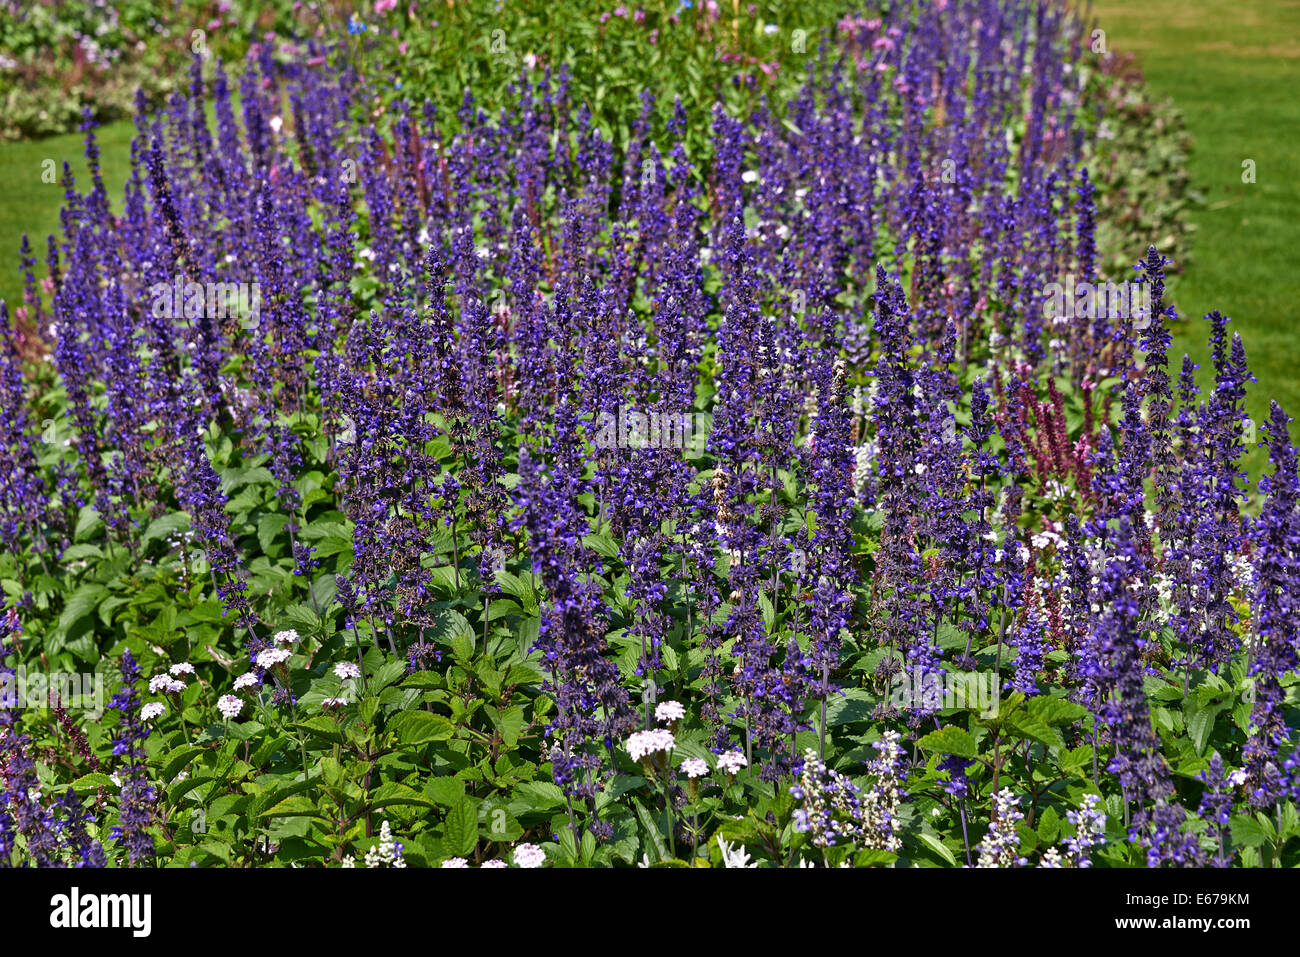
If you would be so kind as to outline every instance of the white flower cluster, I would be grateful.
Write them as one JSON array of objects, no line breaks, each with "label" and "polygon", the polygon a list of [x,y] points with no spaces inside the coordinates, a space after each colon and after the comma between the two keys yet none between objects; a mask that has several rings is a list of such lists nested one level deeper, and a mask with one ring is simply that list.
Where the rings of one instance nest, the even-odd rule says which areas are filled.
[{"label": "white flower cluster", "polygon": [[519,845],[514,849],[513,856],[514,863],[521,868],[539,868],[546,862],[546,856],[541,847],[530,843],[524,843]]},{"label": "white flower cluster", "polygon": [[675,746],[675,741],[671,732],[665,729],[651,729],[653,730],[635,732],[627,739],[626,746],[629,753],[634,760],[640,760],[649,755],[672,750]]},{"label": "white flower cluster", "polygon": [[719,834],[716,839],[721,852],[724,868],[759,868],[759,863],[749,863],[750,856],[742,844],[734,848]]},{"label": "white flower cluster", "polygon": [[679,720],[683,718],[685,714],[684,706],[680,703],[675,701],[665,701],[659,703],[655,709],[655,716],[657,720],[662,721],[671,722]]},{"label": "white flower cluster", "polygon": [[819,759],[816,751],[810,747],[805,753],[803,765],[798,781],[788,789],[800,804],[794,813],[796,831],[811,833],[813,845],[818,847],[835,846],[842,838],[852,842],[862,838],[862,821],[861,790],[842,774],[830,768]]},{"label": "white flower cluster", "polygon": [[872,471],[873,461],[877,452],[876,442],[868,441],[861,445],[850,448],[854,457],[853,478],[853,496],[859,503],[863,502],[866,496]]},{"label": "white flower cluster", "polygon": [[1068,821],[1076,827],[1076,834],[1072,837],[1067,837],[1063,842],[1066,846],[1069,863],[1077,867],[1086,868],[1091,866],[1089,855],[1092,848],[1105,843],[1106,815],[1096,807],[1101,801],[1101,795],[1093,793],[1087,793],[1082,796],[1082,808],[1078,811],[1069,811],[1066,816]]},{"label": "white flower cluster", "polygon": [[735,775],[742,769],[748,765],[748,761],[743,752],[737,750],[723,753],[718,757],[717,764],[719,769],[730,775]]},{"label": "white flower cluster", "polygon": [[288,649],[282,648],[267,648],[258,653],[256,660],[257,666],[265,670],[288,661],[292,654]]},{"label": "white flower cluster", "polygon": [[977,868],[1014,867],[1024,866],[1027,862],[1025,858],[1017,856],[1020,840],[1015,824],[1025,816],[1018,809],[1018,800],[1010,788],[1003,788],[995,797],[995,813],[988,832],[980,842]]},{"label": "white flower cluster", "polygon": [[900,782],[897,772],[898,764],[903,752],[900,732],[889,730],[884,733],[879,743],[880,753],[868,766],[869,772],[875,775],[875,784],[863,793],[861,805],[862,821],[862,842],[865,848],[896,852],[902,848],[902,842],[895,832],[895,822],[901,801]]},{"label": "white flower cluster", "polygon": [[698,758],[688,758],[682,762],[681,769],[688,778],[693,779],[705,776],[709,773],[709,767],[706,760]]},{"label": "white flower cluster", "polygon": [[185,683],[166,674],[154,676],[150,681],[148,687],[150,693],[157,693],[161,692],[170,693],[179,693],[185,690]]},{"label": "white flower cluster", "polygon": [[402,857],[403,845],[394,841],[390,824],[386,819],[381,825],[379,843],[368,850],[365,859],[366,868],[379,868],[383,867],[400,868],[405,868],[406,864]]},{"label": "white flower cluster", "polygon": [[233,695],[223,695],[218,699],[217,706],[219,711],[225,719],[232,719],[238,716],[242,710],[243,706],[243,701]]}]

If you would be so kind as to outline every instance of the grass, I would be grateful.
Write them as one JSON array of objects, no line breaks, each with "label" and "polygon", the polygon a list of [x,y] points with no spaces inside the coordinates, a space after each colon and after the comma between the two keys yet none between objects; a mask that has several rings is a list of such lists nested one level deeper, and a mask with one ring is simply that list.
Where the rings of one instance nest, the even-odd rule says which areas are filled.
[{"label": "grass", "polygon": [[[1295,135],[1300,122],[1300,2],[1283,0],[1145,0],[1140,5],[1107,0],[1094,4],[1094,14],[1110,51],[1136,53],[1152,93],[1173,97],[1196,140],[1189,162],[1192,186],[1204,194],[1205,202],[1191,212],[1190,250],[1160,250],[1175,261],[1193,254],[1185,271],[1170,282],[1169,289],[1180,315],[1170,362],[1180,362],[1184,351],[1201,365],[1200,383],[1203,390],[1213,381],[1204,315],[1215,308],[1234,319],[1228,329],[1240,333],[1258,383],[1252,388],[1247,407],[1256,425],[1265,421],[1269,398],[1276,398],[1293,417],[1300,418],[1300,379],[1293,370],[1300,361],[1300,337],[1295,326],[1300,315],[1300,148]],[[1247,462],[1256,477],[1267,463],[1262,449]],[[1243,160],[1255,162],[1255,183],[1243,183]]]},{"label": "grass", "polygon": [[[70,163],[79,191],[89,190],[89,174],[84,153],[84,134],[77,133],[0,145],[0,216],[0,298],[7,302],[11,311],[22,303],[23,279],[19,267],[19,250],[23,232],[27,233],[39,264],[35,272],[38,279],[45,276],[46,236],[59,233],[59,211],[64,201],[64,190],[60,183],[64,161]],[[130,172],[130,142],[134,132],[134,122],[124,120],[96,129],[104,178],[112,209],[120,215],[125,184]],[[54,160],[54,182],[43,182],[46,160]]]}]

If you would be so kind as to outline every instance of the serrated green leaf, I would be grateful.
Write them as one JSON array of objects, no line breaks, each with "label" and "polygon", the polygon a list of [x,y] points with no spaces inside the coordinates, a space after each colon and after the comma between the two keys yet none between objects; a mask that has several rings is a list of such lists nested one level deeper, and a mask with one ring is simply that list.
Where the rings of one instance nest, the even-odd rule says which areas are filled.
[{"label": "serrated green leaf", "polygon": [[1060,832],[1060,820],[1059,816],[1054,808],[1049,807],[1040,818],[1037,831],[1039,837],[1043,844],[1050,845],[1056,842]]},{"label": "serrated green leaf", "polygon": [[477,814],[468,799],[462,799],[449,810],[444,820],[442,842],[444,851],[450,856],[461,857],[469,857],[473,852],[478,840]]},{"label": "serrated green leaf", "polygon": [[433,802],[426,796],[406,785],[396,782],[385,782],[373,791],[365,804],[372,810],[390,806],[397,806],[404,805],[422,807],[434,807]]},{"label": "serrated green leaf", "polygon": [[954,726],[950,726],[927,734],[916,742],[918,747],[924,750],[966,758],[975,758],[979,754],[973,737],[965,730]]},{"label": "serrated green leaf", "polygon": [[391,719],[388,728],[397,734],[399,741],[405,745],[421,745],[429,742],[448,740],[454,736],[456,728],[445,716],[413,709],[400,712]]},{"label": "serrated green leaf", "polygon": [[1042,723],[1051,726],[1066,724],[1081,720],[1088,716],[1089,712],[1083,705],[1057,698],[1045,697],[1036,697],[1029,700],[1027,707],[1029,714]]}]

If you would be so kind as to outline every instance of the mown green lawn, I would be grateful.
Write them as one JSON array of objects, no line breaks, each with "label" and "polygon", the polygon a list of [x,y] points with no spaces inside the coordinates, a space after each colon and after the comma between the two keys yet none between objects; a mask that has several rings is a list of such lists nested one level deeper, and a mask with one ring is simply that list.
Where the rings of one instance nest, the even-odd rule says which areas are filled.
[{"label": "mown green lawn", "polygon": [[[6,300],[12,312],[22,301],[23,281],[19,266],[19,250],[23,232],[27,233],[40,265],[36,271],[38,279],[45,276],[46,236],[59,230],[59,211],[64,199],[64,190],[60,183],[64,161],[70,163],[79,191],[88,190],[89,176],[84,151],[84,136],[80,133],[0,145],[0,298]],[[130,171],[130,142],[135,130],[132,121],[120,121],[96,130],[105,182],[113,210],[120,215],[125,183]],[[54,159],[55,183],[47,183],[42,180],[46,159]]]},{"label": "mown green lawn", "polygon": [[[1229,328],[1241,334],[1257,381],[1247,405],[1254,421],[1261,424],[1273,397],[1295,418],[1300,419],[1300,208],[1300,2],[1293,0],[1145,0],[1141,4],[1103,0],[1092,8],[1112,52],[1132,51],[1140,57],[1150,89],[1175,99],[1196,139],[1190,160],[1192,185],[1204,194],[1205,202],[1189,216],[1197,229],[1189,237],[1192,257],[1185,272],[1169,284],[1179,315],[1188,319],[1177,328],[1173,354],[1179,362],[1184,351],[1202,366],[1202,389],[1209,384],[1210,359],[1202,316],[1215,308],[1234,319]],[[1255,183],[1243,183],[1243,160],[1255,161]],[[1267,461],[1262,451],[1251,457],[1251,472],[1257,476]],[[1186,257],[1188,250],[1161,250],[1175,260]]]}]

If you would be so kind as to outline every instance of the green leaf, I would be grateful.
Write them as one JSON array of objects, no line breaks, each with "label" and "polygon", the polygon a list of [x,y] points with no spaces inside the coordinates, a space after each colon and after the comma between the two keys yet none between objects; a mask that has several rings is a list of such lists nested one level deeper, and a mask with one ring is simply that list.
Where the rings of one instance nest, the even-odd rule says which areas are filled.
[{"label": "green leaf", "polygon": [[80,509],[74,532],[74,543],[95,536],[103,527],[102,518],[93,506],[87,505]]},{"label": "green leaf", "polygon": [[483,826],[481,830],[482,835],[486,840],[498,842],[514,842],[524,835],[524,829],[501,801],[490,799],[483,804]]},{"label": "green leaf", "polygon": [[646,833],[654,853],[651,859],[652,863],[668,859],[670,855],[658,822],[651,813],[639,800],[633,799],[634,809],[641,824]]},{"label": "green leaf", "polygon": [[424,789],[427,796],[437,804],[447,807],[452,807],[465,797],[465,782],[460,778],[439,776],[430,778],[426,783]]},{"label": "green leaf", "polygon": [[1049,845],[1056,843],[1060,830],[1060,819],[1055,809],[1050,807],[1044,813],[1039,821],[1037,832],[1042,844]]},{"label": "green leaf", "polygon": [[563,806],[565,802],[564,792],[556,785],[548,781],[533,781],[519,784],[514,789],[514,793],[531,805],[531,809],[535,811],[546,810],[553,807]]},{"label": "green leaf", "polygon": [[72,782],[71,786],[78,794],[96,790],[100,788],[114,788],[113,782],[107,774],[96,772],[83,775]]},{"label": "green leaf", "polygon": [[1255,819],[1242,815],[1236,815],[1231,818],[1230,823],[1233,842],[1237,845],[1245,847],[1259,847],[1268,842],[1268,834]]},{"label": "green leaf", "polygon": [[204,749],[186,745],[173,750],[167,757],[162,766],[161,776],[164,781],[172,781],[181,770],[192,763],[194,758],[204,753]]},{"label": "green leaf", "polygon": [[400,712],[391,719],[389,729],[395,732],[403,745],[421,745],[429,742],[448,740],[455,735],[455,726],[445,717],[427,712],[413,709]]},{"label": "green leaf", "polygon": [[296,795],[287,798],[267,810],[262,812],[261,817],[265,818],[278,817],[311,817],[326,820],[330,819],[309,798],[301,795]]},{"label": "green leaf", "polygon": [[334,719],[322,716],[317,716],[297,723],[298,728],[332,743],[341,744],[345,742],[345,736]]},{"label": "green leaf", "polygon": [[1025,711],[1021,711],[1008,717],[1005,723],[1006,727],[1019,736],[1036,741],[1048,747],[1061,748],[1065,744],[1056,730]]},{"label": "green leaf", "polygon": [[583,537],[583,544],[590,548],[603,557],[613,559],[617,558],[619,554],[619,549],[617,544],[607,532],[602,532],[598,535],[590,534]]},{"label": "green leaf", "polygon": [[953,852],[942,843],[936,836],[923,832],[918,835],[921,841],[933,850],[951,866],[956,866],[957,862]]},{"label": "green leaf", "polygon": [[439,622],[436,640],[451,646],[454,655],[460,661],[472,661],[476,644],[476,636],[472,627],[462,614],[454,610],[448,610],[443,612]]},{"label": "green leaf", "polygon": [[1187,731],[1195,750],[1198,755],[1204,754],[1205,748],[1212,733],[1217,715],[1226,705],[1221,704],[1206,707],[1194,713],[1187,721]]},{"label": "green leaf", "polygon": [[1035,697],[1030,700],[1027,706],[1029,714],[1044,724],[1053,726],[1075,722],[1086,718],[1090,712],[1082,705],[1059,698],[1045,697]]},{"label": "green leaf", "polygon": [[369,696],[375,696],[385,688],[401,679],[404,675],[406,670],[406,661],[388,661],[379,667],[373,674],[369,675],[366,685],[366,691]]},{"label": "green leaf", "polygon": [[108,594],[105,586],[98,583],[88,582],[78,587],[68,599],[59,620],[59,628],[66,632],[80,619],[93,613],[101,600]]},{"label": "green leaf", "polygon": [[776,612],[770,599],[764,594],[760,593],[758,599],[764,623],[766,630],[769,635],[775,634],[776,626]]},{"label": "green leaf", "polygon": [[396,782],[386,782],[378,787],[370,796],[367,805],[372,810],[390,806],[407,805],[428,808],[434,806],[430,799],[406,785]]},{"label": "green leaf", "polygon": [[966,758],[976,758],[978,753],[974,739],[966,730],[953,726],[949,726],[926,735],[917,741],[917,746],[924,750]]},{"label": "green leaf", "polygon": [[141,553],[155,540],[164,540],[176,533],[186,531],[190,526],[190,516],[184,512],[169,512],[152,521],[142,536],[139,544]]},{"label": "green leaf", "polygon": [[443,823],[443,847],[448,856],[467,857],[472,854],[478,840],[477,814],[468,799],[463,799],[450,809]]},{"label": "green leaf", "polygon": [[288,523],[288,517],[280,513],[271,513],[262,516],[258,521],[257,532],[259,544],[263,552],[269,552],[276,539]]},{"label": "green leaf", "polygon": [[891,852],[873,849],[859,851],[854,858],[854,867],[891,866],[897,859],[897,855]]},{"label": "green leaf", "polygon": [[522,709],[517,706],[513,706],[499,713],[492,709],[487,710],[487,715],[497,727],[507,747],[513,748],[517,744],[520,734],[527,723]]}]

